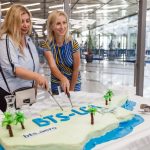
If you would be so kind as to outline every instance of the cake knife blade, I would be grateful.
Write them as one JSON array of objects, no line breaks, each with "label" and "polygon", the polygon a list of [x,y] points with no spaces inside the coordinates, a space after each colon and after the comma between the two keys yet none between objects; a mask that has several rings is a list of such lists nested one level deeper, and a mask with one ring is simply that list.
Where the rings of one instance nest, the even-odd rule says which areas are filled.
[{"label": "cake knife blade", "polygon": [[66,92],[68,98],[73,109],[73,103],[72,105],[71,97],[69,92]]},{"label": "cake knife blade", "polygon": [[59,103],[58,102],[53,95],[49,89],[48,92],[56,103],[60,108],[63,112],[63,109]]}]

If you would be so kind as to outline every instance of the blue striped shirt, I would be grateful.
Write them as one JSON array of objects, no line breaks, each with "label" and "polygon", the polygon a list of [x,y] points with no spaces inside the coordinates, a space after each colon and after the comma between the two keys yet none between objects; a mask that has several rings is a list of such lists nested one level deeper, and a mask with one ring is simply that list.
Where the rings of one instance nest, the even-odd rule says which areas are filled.
[{"label": "blue striped shirt", "polygon": [[[64,43],[61,47],[55,46],[57,45],[53,42],[50,43],[49,46],[53,55],[54,58],[57,66],[58,68],[64,76],[65,76],[70,80],[72,79],[73,67],[73,53],[74,53],[80,50],[79,47],[78,42],[75,40],[69,42],[68,43],[64,42]],[[57,93],[57,88],[59,85],[59,80],[53,75],[51,75],[51,84],[52,92]],[[75,87],[75,91],[80,91],[81,89],[81,76],[79,71],[77,82]],[[45,44],[45,49],[47,48],[48,51],[48,48],[46,46],[48,44]]]}]

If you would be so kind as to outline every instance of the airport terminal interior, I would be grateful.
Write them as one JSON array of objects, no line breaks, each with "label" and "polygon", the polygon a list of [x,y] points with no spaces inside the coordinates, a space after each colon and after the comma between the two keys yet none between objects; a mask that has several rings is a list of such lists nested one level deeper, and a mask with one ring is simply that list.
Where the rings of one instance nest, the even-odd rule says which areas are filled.
[{"label": "airport terminal interior", "polygon": [[[69,17],[69,29],[71,35],[72,33],[73,38],[77,40],[80,46],[81,62],[80,68],[81,72],[82,80],[82,90],[94,93],[95,92],[101,92],[109,88],[117,90],[121,89],[126,91],[127,90],[130,92],[136,93],[135,78],[136,74],[135,69],[137,58],[137,51],[138,45],[137,41],[138,37],[138,16],[140,7],[139,4],[139,0],[9,0],[1,0],[0,7],[0,12],[1,23],[4,20],[6,12],[13,3],[20,3],[27,7],[31,11],[32,15],[33,30],[31,36],[37,48],[38,53],[40,58],[41,68],[40,72],[44,74],[50,80],[50,71],[46,62],[40,50],[40,41],[46,38],[47,34],[46,27],[46,22],[48,15],[52,11],[56,9],[66,11]],[[150,97],[150,37],[150,0],[147,0],[146,21],[146,33],[145,37],[144,62],[143,97]],[[45,95],[41,95],[41,99],[42,97]]]},{"label": "airport terminal interior", "polygon": [[[70,91],[61,93],[60,87],[58,88],[59,94],[52,94],[51,89],[46,89],[46,81],[40,76],[44,81],[39,84],[38,89],[25,87],[27,90],[21,90],[21,94],[15,95],[14,91],[5,96],[7,108],[5,112],[0,110],[0,150],[60,150],[117,150],[150,150],[150,84],[150,0],[0,0],[0,25],[4,22],[7,10],[14,4],[21,4],[26,7],[32,13],[32,32],[30,36],[35,45],[38,53],[40,64],[39,73],[46,77],[50,86],[51,82],[51,71],[47,62],[43,54],[44,48],[42,45],[47,38],[47,19],[49,14],[54,10],[60,10],[67,13],[69,25],[69,34],[79,43],[80,53],[81,91],[75,92]],[[58,52],[54,48],[55,61],[59,56],[61,64],[65,69],[66,76],[71,72],[63,62],[61,55],[59,54],[68,48],[61,49],[56,40]],[[25,49],[31,55],[33,63],[33,71],[35,69],[35,65],[33,57],[30,50],[30,45],[22,38],[24,42],[19,42],[29,47]],[[63,33],[58,37],[64,38],[65,29],[59,26],[56,31]],[[31,72],[32,78],[37,84],[37,73]],[[26,32],[22,29],[23,20],[20,16],[22,22],[20,31],[26,36]],[[26,19],[26,22],[29,28],[31,22]],[[21,50],[17,46],[17,50],[13,48],[14,52]],[[58,84],[53,77],[52,83]],[[16,85],[21,85],[20,82],[15,82]],[[12,139],[12,130],[15,136]],[[4,64],[9,65],[4,59]],[[69,50],[71,57],[73,52]],[[2,67],[7,71],[8,67]],[[25,130],[23,130],[23,122],[25,126]],[[6,45],[7,47],[7,35],[6,37]],[[27,65],[23,61],[25,68]],[[3,101],[0,102],[3,107]],[[3,60],[4,56],[0,55]],[[14,71],[13,82],[18,80],[14,80]],[[71,44],[71,42],[63,45]],[[6,48],[8,56],[8,48]],[[0,96],[1,101],[3,96]],[[31,89],[33,91],[27,92]],[[19,106],[17,109],[17,102]]]}]

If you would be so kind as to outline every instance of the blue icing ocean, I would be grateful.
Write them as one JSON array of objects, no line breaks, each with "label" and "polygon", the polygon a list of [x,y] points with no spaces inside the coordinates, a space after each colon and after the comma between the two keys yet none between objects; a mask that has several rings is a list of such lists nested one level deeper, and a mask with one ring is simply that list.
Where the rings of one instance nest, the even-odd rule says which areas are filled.
[{"label": "blue icing ocean", "polygon": [[[118,128],[115,129],[107,133],[103,136],[98,137],[94,138],[93,138],[86,143],[83,149],[84,150],[90,150],[96,146],[96,145],[101,144],[107,142],[111,140],[114,140],[125,136],[132,132],[134,127],[135,127],[143,122],[144,122],[144,120],[141,116],[137,115],[135,115],[132,119],[128,121],[122,122],[119,124]],[[127,100],[125,104],[122,105],[122,107],[128,110],[133,110],[135,105],[136,105],[136,102],[130,101],[132,100]]]},{"label": "blue icing ocean", "polygon": [[0,144],[0,150],[4,150],[4,149]]},{"label": "blue icing ocean", "polygon": [[133,119],[125,122],[121,122],[119,125],[119,127],[107,133],[103,136],[97,137],[98,138],[93,138],[89,141],[86,144],[83,149],[84,150],[90,150],[96,146],[96,145],[101,144],[107,142],[111,140],[114,140],[125,136],[132,132],[133,128],[142,123],[144,120],[141,116],[137,115],[135,115]]}]

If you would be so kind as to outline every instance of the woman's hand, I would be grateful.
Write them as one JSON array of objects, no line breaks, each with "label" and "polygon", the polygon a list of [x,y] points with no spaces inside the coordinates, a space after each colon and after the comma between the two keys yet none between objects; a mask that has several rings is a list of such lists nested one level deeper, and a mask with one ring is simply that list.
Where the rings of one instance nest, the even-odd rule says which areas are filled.
[{"label": "woman's hand", "polygon": [[35,80],[36,84],[35,82],[37,88],[39,86],[47,90],[49,90],[49,87],[47,79],[43,76],[37,73],[35,76]]},{"label": "woman's hand", "polygon": [[32,71],[30,70],[28,70],[24,68],[20,67],[16,67],[15,72],[16,70],[15,74],[16,72],[16,76],[26,80],[34,80],[35,82],[35,87],[38,87],[39,86],[47,90],[49,90],[48,82],[46,78],[40,74]]},{"label": "woman's hand", "polygon": [[70,87],[70,83],[68,79],[65,77],[63,77],[62,79],[61,77],[60,84],[62,88],[65,93],[69,92]]},{"label": "woman's hand", "polygon": [[70,86],[70,91],[74,91],[74,87]]}]

